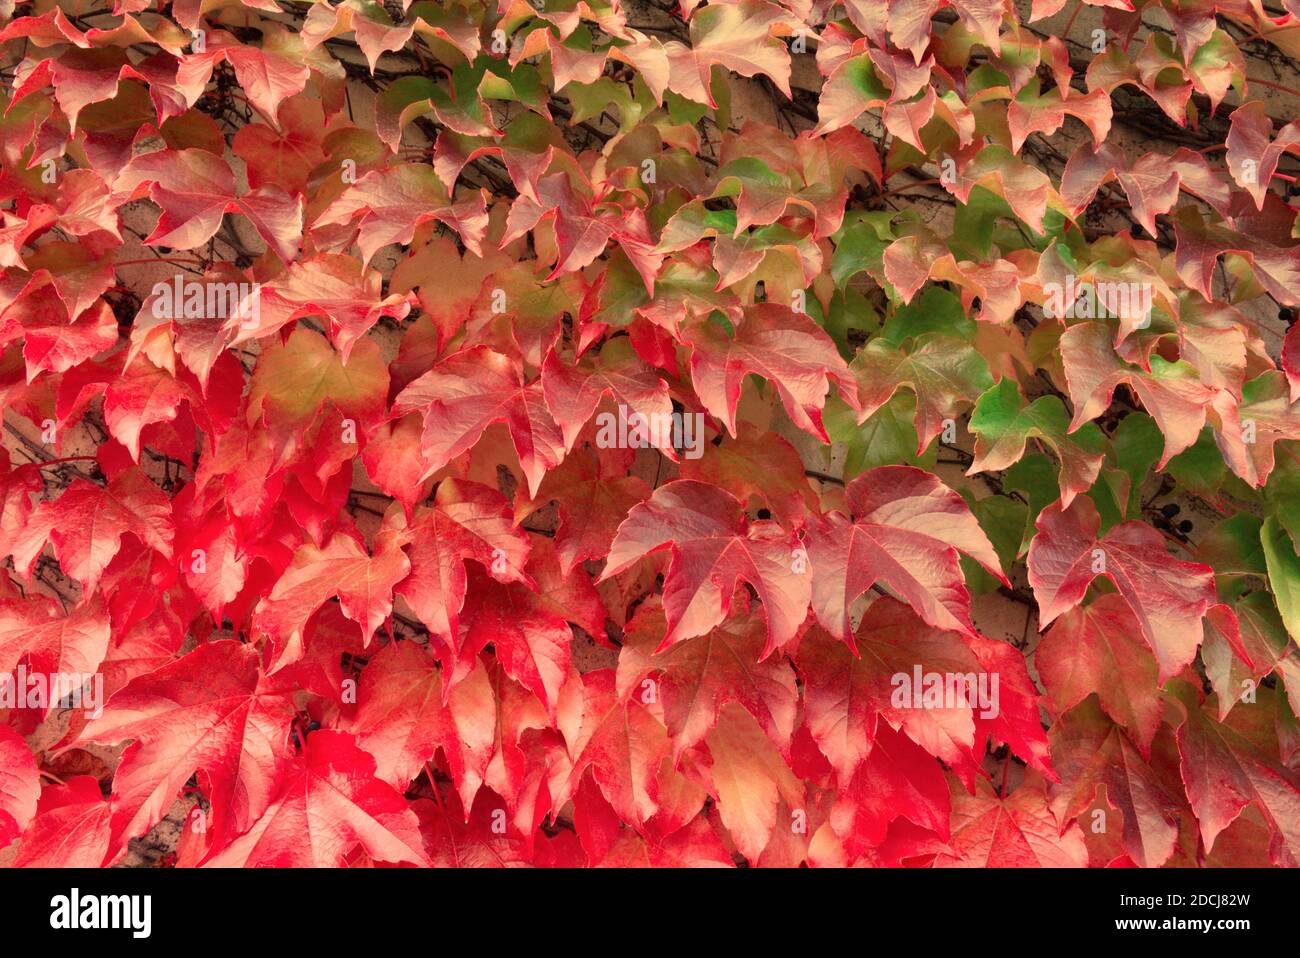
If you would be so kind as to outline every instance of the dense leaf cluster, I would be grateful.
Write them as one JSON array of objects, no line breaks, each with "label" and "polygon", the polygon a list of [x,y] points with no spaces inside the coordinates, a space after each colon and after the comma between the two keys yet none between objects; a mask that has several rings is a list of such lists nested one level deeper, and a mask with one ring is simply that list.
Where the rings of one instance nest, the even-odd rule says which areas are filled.
[{"label": "dense leaf cluster", "polygon": [[[0,408],[0,675],[0,849],[16,865],[111,865],[166,817],[185,824],[171,860],[182,865],[1296,865],[1300,847],[1300,328],[1278,323],[1300,304],[1300,227],[1288,195],[1300,146],[1284,84],[1262,78],[1252,56],[1300,54],[1300,8],[1251,0],[710,0],[303,2],[296,0],[41,0],[9,6],[0,36]],[[91,676],[73,695],[31,696],[33,680]]]}]

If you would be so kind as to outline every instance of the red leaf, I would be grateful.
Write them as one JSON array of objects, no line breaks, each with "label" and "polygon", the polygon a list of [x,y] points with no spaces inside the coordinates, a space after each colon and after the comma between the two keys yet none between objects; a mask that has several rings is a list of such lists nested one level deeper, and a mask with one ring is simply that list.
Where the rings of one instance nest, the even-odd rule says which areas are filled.
[{"label": "red leaf", "polygon": [[41,791],[34,821],[23,837],[14,863],[15,867],[68,868],[97,868],[103,865],[110,849],[110,803],[103,797],[98,780],[88,774],[71,777],[65,784],[48,784]]},{"label": "red leaf", "polygon": [[6,846],[26,829],[38,812],[38,801],[41,791],[40,778],[35,759],[22,736],[7,726],[0,726],[0,845]]},{"label": "red leaf", "polygon": [[808,535],[808,553],[813,569],[812,604],[821,625],[854,648],[849,620],[851,603],[878,582],[894,591],[915,609],[924,621],[937,627],[976,634],[969,615],[969,599],[960,568],[958,550],[972,557],[1002,581],[1006,581],[992,547],[963,499],[934,476],[909,466],[885,466],[860,475],[844,491],[852,520],[835,511],[819,519]]},{"label": "red leaf", "polygon": [[222,61],[230,62],[241,87],[245,90],[249,100],[266,116],[274,120],[277,115],[281,102],[302,91],[310,75],[307,64],[294,62],[269,50],[228,42],[225,35],[218,32],[207,41],[207,49],[181,57],[177,73],[177,85],[188,93],[187,98],[193,104],[207,85],[214,67]]},{"label": "red leaf", "polygon": [[729,492],[745,504],[758,499],[769,507],[777,520],[787,527],[795,527],[809,512],[817,510],[819,504],[798,452],[787,440],[771,432],[764,432],[750,424],[741,422],[736,437],[726,437],[719,443],[703,443],[701,458],[684,457],[679,466],[680,477],[713,484]]},{"label": "red leaf", "polygon": [[743,579],[757,591],[768,626],[763,658],[792,639],[807,614],[810,591],[808,570],[794,571],[799,564],[798,541],[767,521],[748,522],[738,501],[723,490],[692,480],[679,480],[659,487],[650,499],[634,507],[619,528],[600,582],[625,570],[649,553],[669,548],[672,557],[665,580],[664,597],[667,631],[659,648],[706,633],[724,621],[737,585]]},{"label": "red leaf", "polygon": [[904,734],[893,730],[886,725],[879,728],[870,754],[841,793],[831,812],[830,823],[851,859],[856,859],[884,840],[890,823],[901,818],[948,838],[950,803],[948,786],[939,763]]},{"label": "red leaf", "polygon": [[1240,106],[1230,115],[1230,128],[1226,139],[1227,151],[1226,160],[1233,179],[1250,193],[1258,209],[1263,209],[1265,195],[1280,158],[1286,150],[1300,151],[1300,125],[1291,122],[1270,142],[1274,126],[1263,101],[1253,100]]},{"label": "red leaf", "polygon": [[357,711],[344,728],[355,735],[357,744],[376,758],[375,777],[399,790],[405,790],[441,747],[464,799],[470,802],[483,779],[492,754],[496,709],[486,672],[480,667],[449,691],[444,693],[442,675],[427,650],[409,640],[388,644],[367,663],[357,690]]},{"label": "red leaf", "polygon": [[732,337],[710,321],[697,323],[684,334],[691,347],[691,374],[694,387],[707,411],[727,424],[731,435],[736,436],[736,410],[745,376],[751,373],[765,377],[775,387],[793,423],[825,442],[829,442],[820,420],[830,377],[835,380],[843,397],[856,407],[856,390],[850,372],[830,338],[805,315],[782,305],[763,303],[750,309]]},{"label": "red leaf", "polygon": [[1274,701],[1269,690],[1259,690],[1265,697],[1258,708],[1235,710],[1227,723],[1220,724],[1212,719],[1212,712],[1201,707],[1197,691],[1179,682],[1174,691],[1187,715],[1177,734],[1181,773],[1187,788],[1187,794],[1200,825],[1200,833],[1207,852],[1212,851],[1217,837],[1250,805],[1254,805],[1263,816],[1271,832],[1270,851],[1275,865],[1295,867],[1300,860],[1300,835],[1295,812],[1300,796],[1300,776],[1277,761],[1273,711],[1263,703]]},{"label": "red leaf", "polygon": [[1036,662],[1052,711],[1060,715],[1096,693],[1102,709],[1127,731],[1144,756],[1150,756],[1151,743],[1161,722],[1163,707],[1157,683],[1157,664],[1147,644],[1139,640],[1142,633],[1141,624],[1121,594],[1102,595],[1087,606],[1077,606],[1061,616],[1043,638],[1036,651]]},{"label": "red leaf", "polygon": [[[98,672],[108,651],[111,633],[108,613],[101,598],[97,595],[89,602],[66,613],[55,601],[40,595],[33,595],[25,599],[0,601],[0,682],[17,682],[10,675],[25,656],[29,673],[62,674],[90,677]],[[55,705],[56,701],[47,701],[42,712]],[[16,686],[15,692],[22,691],[21,686]],[[66,688],[63,694],[74,691]]]},{"label": "red leaf", "polygon": [[[1049,733],[1054,759],[1062,782],[1050,790],[1053,812],[1059,822],[1066,823],[1080,816],[1099,799],[1099,789],[1104,787],[1107,804],[1121,813],[1123,844],[1130,857],[1141,867],[1159,867],[1172,855],[1177,838],[1179,817],[1185,807],[1170,735],[1158,736],[1150,763],[1144,759],[1123,729],[1109,720],[1091,697],[1056,721]],[[1102,828],[1114,828],[1103,821]]]},{"label": "red leaf", "polygon": [[458,202],[451,198],[431,167],[403,164],[388,169],[372,171],[358,180],[317,216],[311,226],[313,232],[332,225],[346,226],[361,213],[357,243],[362,255],[362,264],[369,264],[378,250],[386,244],[410,244],[418,225],[431,219],[442,222],[455,229],[468,249],[476,255],[482,255],[480,247],[487,224],[483,194]]},{"label": "red leaf", "polygon": [[92,721],[80,735],[83,742],[117,743],[132,738],[113,780],[112,850],[120,850],[126,840],[143,834],[161,819],[185,782],[197,771],[212,804],[214,847],[223,847],[225,842],[250,828],[267,810],[290,760],[289,729],[294,710],[288,695],[262,689],[256,650],[229,639],[202,645],[180,659],[134,680],[114,696],[101,717]]},{"label": "red leaf", "polygon": [[1098,537],[1100,519],[1090,498],[1080,497],[1064,512],[1057,503],[1042,511],[1037,521],[1038,534],[1031,542],[1028,559],[1030,583],[1040,606],[1040,629],[1082,601],[1092,580],[1101,574],[1110,579],[1136,617],[1139,632],[1157,656],[1160,684],[1191,662],[1202,639],[1201,622],[1208,608],[1216,603],[1213,572],[1208,566],[1172,559],[1162,538],[1153,528],[1139,522],[1126,522]]},{"label": "red leaf", "polygon": [[651,490],[647,482],[636,476],[602,476],[599,456],[589,449],[583,448],[570,453],[558,467],[546,473],[536,497],[528,499],[520,489],[515,503],[515,521],[521,523],[551,501],[556,503],[559,519],[554,538],[556,552],[562,572],[567,575],[582,561],[602,558],[608,555],[618,528],[631,509],[649,497]]},{"label": "red leaf", "polygon": [[782,804],[789,810],[803,810],[804,790],[773,743],[765,734],[751,714],[737,704],[727,704],[720,711],[717,726],[706,737],[710,760],[709,774],[718,803],[719,815],[739,850],[751,863],[755,863],[766,848],[778,823],[778,813]]},{"label": "red leaf", "polygon": [[428,865],[415,814],[399,792],[374,777],[375,762],[344,733],[322,730],[309,736],[305,751],[290,767],[277,795],[251,829],[204,863],[211,867],[338,867],[358,844],[373,860]]},{"label": "red leaf", "polygon": [[[856,653],[821,630],[812,630],[801,640],[797,660],[805,685],[806,725],[834,768],[843,789],[871,753],[881,719],[951,767],[957,768],[968,786],[973,780],[979,757],[974,754],[974,715],[981,707],[974,694],[983,668],[960,635],[926,626],[908,606],[889,598],[878,598],[867,610],[855,635]],[[921,675],[966,676],[972,680],[969,701],[942,701],[917,707],[923,701]]]},{"label": "red leaf", "polygon": [[[571,449],[578,434],[590,418],[604,396],[612,396],[623,408],[644,418],[647,424],[668,420],[672,413],[667,386],[633,351],[629,339],[621,338],[605,343],[593,363],[580,365],[567,363],[553,350],[548,354],[542,373],[542,386],[547,405],[563,432],[565,447]],[[670,434],[665,438],[660,430],[651,428],[648,435],[669,459],[676,459]]]},{"label": "red leaf", "polygon": [[265,186],[237,196],[234,174],[222,158],[201,149],[166,150],[140,154],[131,160],[114,184],[124,200],[147,196],[164,211],[146,243],[186,250],[202,246],[220,228],[223,215],[228,212],[237,212],[247,217],[267,244],[285,262],[291,262],[297,252],[303,229],[303,207],[301,199],[295,199],[277,187]]},{"label": "red leaf", "polygon": [[1026,780],[1008,797],[998,797],[988,783],[980,780],[974,797],[953,788],[952,833],[950,841],[955,856],[940,855],[936,859],[935,866],[985,867],[1088,867],[1088,854],[1082,831],[1077,823],[1072,823],[1062,832],[1047,804],[1047,798],[1041,783]]},{"label": "red leaf", "polygon": [[399,416],[414,410],[422,410],[425,424],[422,442],[426,478],[475,445],[490,424],[502,421],[508,428],[531,492],[535,496],[546,471],[563,460],[565,452],[562,436],[543,399],[541,381],[526,384],[516,365],[504,355],[481,346],[452,355],[402,390],[394,402],[393,414]]},{"label": "red leaf", "polygon": [[460,615],[466,595],[467,560],[474,560],[499,581],[532,584],[524,570],[530,549],[527,534],[513,526],[507,501],[498,492],[480,484],[449,479],[440,482],[433,505],[416,510],[409,531],[410,574],[395,589],[396,594],[405,598],[428,629],[450,645],[455,643],[459,634]]},{"label": "red leaf", "polygon": [[731,701],[740,704],[756,718],[767,735],[783,751],[788,750],[794,727],[798,697],[794,672],[787,661],[778,655],[759,661],[766,639],[764,624],[751,610],[740,610],[708,634],[678,642],[660,654],[654,654],[664,630],[663,609],[657,601],[647,600],[626,628],[618,662],[617,677],[619,699],[635,698],[646,703],[661,701],[667,728],[673,742],[675,759],[704,739],[717,723],[721,708]]},{"label": "red leaf", "polygon": [[412,566],[400,546],[400,532],[387,528],[377,535],[373,552],[369,553],[354,535],[342,531],[334,534],[322,548],[307,542],[296,551],[290,563],[255,611],[254,628],[266,631],[281,645],[300,641],[302,631],[311,615],[329,598],[337,596],[344,615],[361,626],[364,643],[368,645],[375,632],[391,614],[393,588],[407,577]]},{"label": "red leaf", "polygon": [[122,546],[122,536],[129,534],[166,558],[171,559],[174,533],[171,506],[165,495],[138,468],[121,473],[104,487],[81,479],[75,479],[58,498],[42,502],[36,509],[26,527],[14,540],[12,550],[15,569],[29,578],[38,556],[47,542],[51,543],[65,573],[78,581],[88,593],[95,589],[104,570]]},{"label": "red leaf", "polygon": [[499,662],[509,676],[535,694],[551,718],[555,718],[561,686],[568,673],[573,635],[567,621],[573,621],[602,639],[604,614],[589,578],[580,568],[564,579],[555,571],[553,553],[547,545],[534,543],[529,570],[537,579],[537,590],[520,582],[500,583],[473,569],[470,574],[461,660],[492,644]]},{"label": "red leaf", "polygon": [[571,781],[574,785],[589,766],[601,792],[623,821],[641,826],[658,812],[658,773],[660,761],[669,754],[670,746],[665,728],[638,702],[624,702],[615,694],[615,676],[612,670],[600,669],[583,675],[584,702],[581,733],[569,748],[575,756]]}]

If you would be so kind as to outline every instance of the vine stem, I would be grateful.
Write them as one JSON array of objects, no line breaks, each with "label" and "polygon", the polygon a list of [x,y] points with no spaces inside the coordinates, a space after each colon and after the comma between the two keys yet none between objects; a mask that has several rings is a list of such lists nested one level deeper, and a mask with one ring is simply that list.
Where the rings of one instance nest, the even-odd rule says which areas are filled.
[{"label": "vine stem", "polygon": [[1064,29],[1060,35],[1062,39],[1066,39],[1070,31],[1074,24],[1077,17],[1083,6],[1083,0],[1078,0],[1066,24]]},{"label": "vine stem", "polygon": [[74,462],[87,461],[97,461],[95,456],[69,456],[39,461],[38,466],[41,468]]},{"label": "vine stem", "polygon": [[903,186],[886,190],[878,194],[878,198],[882,198],[899,194],[906,191],[925,186],[941,184],[941,180],[937,178],[930,178],[909,183]]},{"label": "vine stem", "polygon": [[1189,556],[1194,556],[1195,552],[1189,544],[1181,540],[1164,529],[1155,529],[1167,540]]},{"label": "vine stem", "polygon": [[431,759],[425,763],[425,768],[436,802],[443,817],[446,818],[446,812],[437,783]]},{"label": "vine stem", "polygon": [[805,476],[811,478],[826,482],[843,486],[845,482],[843,479],[817,470],[805,469]]},{"label": "vine stem", "polygon": [[1296,96],[1300,98],[1300,90],[1278,83],[1260,78],[1246,77],[1248,84],[1254,83]]},{"label": "vine stem", "polygon": [[274,129],[278,128],[278,124],[248,98],[242,94],[236,91],[230,91],[230,96],[242,102],[255,112],[270,126]]},{"label": "vine stem", "polygon": [[193,267],[203,265],[203,261],[197,258],[187,260],[173,257],[154,257],[119,261],[113,264],[114,269],[125,266],[148,265],[163,263],[168,264]]}]

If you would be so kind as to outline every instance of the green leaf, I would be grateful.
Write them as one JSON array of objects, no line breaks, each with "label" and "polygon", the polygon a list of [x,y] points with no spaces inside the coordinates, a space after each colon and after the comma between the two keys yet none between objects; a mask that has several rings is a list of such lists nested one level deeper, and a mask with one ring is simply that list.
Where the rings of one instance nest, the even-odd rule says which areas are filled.
[{"label": "green leaf", "polygon": [[977,437],[971,473],[1006,469],[1023,456],[1027,442],[1032,438],[1038,438],[1050,445],[1060,460],[1060,487],[1069,498],[1087,490],[1096,480],[1103,459],[1104,436],[1094,423],[1086,423],[1073,434],[1069,433],[1069,416],[1060,398],[1045,394],[1026,406],[1016,383],[1008,377],[981,394],[970,421],[970,429]]},{"label": "green leaf", "polygon": [[860,426],[856,421],[857,415],[835,395],[830,398],[823,413],[823,423],[832,441],[846,445],[844,476],[846,480],[868,469],[884,465],[905,464],[933,470],[937,459],[937,447],[933,445],[917,456],[917,436],[913,421],[915,414],[915,396],[909,392],[899,392]]},{"label": "green leaf", "polygon": [[1036,532],[1035,523],[1041,511],[1061,497],[1056,467],[1048,457],[1041,453],[1033,453],[1025,456],[1005,473],[1003,484],[1004,490],[1022,493],[1028,502],[1028,511],[1025,528],[1017,554],[1023,555]]},{"label": "green leaf", "polygon": [[1184,491],[1205,499],[1213,499],[1219,495],[1228,473],[1223,457],[1214,440],[1212,430],[1206,426],[1192,446],[1166,463],[1165,471],[1175,479]]},{"label": "green leaf", "polygon": [[973,189],[966,204],[959,204],[954,218],[953,233],[950,246],[958,259],[988,260],[993,243],[994,227],[999,218],[1013,218],[1014,214],[1003,199],[990,191],[981,187]]},{"label": "green leaf", "polygon": [[976,330],[975,320],[966,314],[958,297],[948,290],[931,285],[917,298],[907,305],[899,308],[887,321],[879,337],[881,341],[896,346],[901,346],[905,340],[931,332],[947,333],[970,341],[974,338]]},{"label": "green leaf", "polygon": [[1270,516],[1264,522],[1260,534],[1271,591],[1288,632],[1295,640],[1300,641],[1300,558],[1291,539],[1274,516]]},{"label": "green leaf", "polygon": [[[836,292],[831,301],[830,310],[823,326],[846,358],[852,358],[858,346],[850,340],[850,333],[855,331],[864,336],[880,327],[880,318],[871,303],[860,293],[855,290],[850,289]],[[856,343],[862,343],[860,337]]]},{"label": "green leaf", "polygon": [[890,240],[889,236],[882,236],[879,228],[871,222],[861,220],[842,228],[835,240],[835,249],[831,263],[831,274],[836,286],[842,288],[848,280],[861,271],[871,269],[880,270],[884,250]]},{"label": "green leaf", "polygon": [[1196,560],[1209,565],[1220,576],[1256,575],[1263,577],[1268,575],[1261,540],[1263,521],[1247,513],[1239,513],[1220,522],[1204,536],[1198,544]]},{"label": "green leaf", "polygon": [[1280,461],[1265,489],[1265,495],[1278,521],[1293,540],[1300,540],[1300,469],[1290,458]]},{"label": "green leaf", "polygon": [[[962,494],[993,546],[1004,569],[1011,569],[1017,557],[1026,525],[1029,508],[1025,503],[1007,496],[995,495],[978,500],[968,491],[963,490]],[[995,591],[1001,583],[974,561],[962,554],[960,561],[968,588],[973,592],[982,594]]]},{"label": "green leaf", "polygon": [[964,340],[938,334],[927,334],[916,339],[909,350],[903,351],[876,339],[859,351],[851,366],[858,383],[858,390],[863,414],[869,414],[882,405],[900,388],[908,387],[917,396],[917,422],[918,444],[926,446],[943,431],[945,421],[954,420],[959,411],[971,405],[993,381],[985,359]]},{"label": "green leaf", "polygon": [[1122,420],[1111,438],[1119,468],[1129,476],[1131,483],[1126,515],[1135,517],[1140,512],[1142,486],[1151,468],[1159,461],[1164,441],[1158,426],[1150,416],[1140,413],[1131,413]]}]

